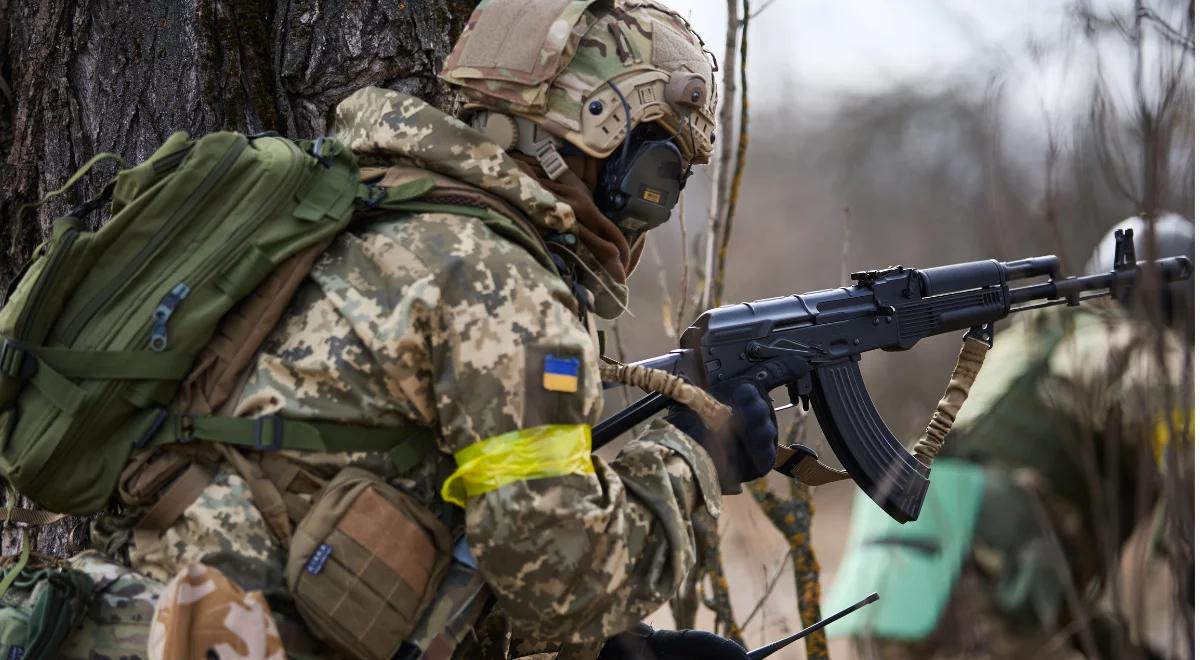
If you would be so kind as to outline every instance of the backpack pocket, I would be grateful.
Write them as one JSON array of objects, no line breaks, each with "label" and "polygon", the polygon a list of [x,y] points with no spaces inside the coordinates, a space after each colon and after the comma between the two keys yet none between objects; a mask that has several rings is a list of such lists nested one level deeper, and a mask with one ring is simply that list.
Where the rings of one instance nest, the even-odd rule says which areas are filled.
[{"label": "backpack pocket", "polygon": [[434,595],[451,559],[450,534],[433,514],[403,492],[395,488],[376,475],[358,468],[345,468],[317,495],[309,512],[297,526],[289,546],[286,575],[288,586],[306,623],[315,634],[344,654],[354,657],[385,660],[394,656],[411,633]]}]

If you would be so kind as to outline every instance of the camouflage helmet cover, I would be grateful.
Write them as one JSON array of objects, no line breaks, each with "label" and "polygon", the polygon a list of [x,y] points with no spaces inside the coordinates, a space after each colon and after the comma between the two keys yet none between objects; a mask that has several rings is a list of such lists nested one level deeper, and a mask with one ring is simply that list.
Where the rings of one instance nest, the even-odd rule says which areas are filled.
[{"label": "camouflage helmet cover", "polygon": [[686,161],[705,164],[711,156],[717,97],[713,77],[716,61],[683,17],[658,3],[650,0],[484,0],[472,15],[446,63],[441,78],[459,87],[470,108],[485,108],[530,119],[550,133],[594,157],[605,158],[621,146],[628,126],[654,121],[674,136]]}]

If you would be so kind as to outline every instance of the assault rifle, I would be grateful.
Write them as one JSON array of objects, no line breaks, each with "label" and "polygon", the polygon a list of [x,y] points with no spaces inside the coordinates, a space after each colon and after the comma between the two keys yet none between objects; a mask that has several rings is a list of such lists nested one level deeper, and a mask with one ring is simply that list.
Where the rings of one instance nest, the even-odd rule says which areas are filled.
[{"label": "assault rifle", "polygon": [[[680,349],[635,364],[668,371],[706,389],[740,380],[758,381],[767,391],[786,386],[790,404],[778,409],[811,404],[830,446],[855,483],[901,524],[917,518],[928,486],[929,468],[906,450],[877,413],[857,364],[862,354],[873,350],[895,351],[908,350],[923,338],[966,329],[990,345],[992,324],[1014,312],[1060,304],[1075,306],[1084,300],[1128,291],[1143,273],[1154,274],[1163,283],[1191,278],[1192,262],[1182,255],[1137,263],[1133,255],[1132,230],[1119,232],[1114,269],[1109,273],[1062,278],[1059,259],[1052,255],[1007,262],[984,260],[922,269],[898,267],[852,273],[853,286],[723,306],[705,312],[681,335]],[[652,393],[595,426],[592,447],[600,446],[670,405],[670,398]],[[1037,278],[1045,280],[1018,287],[1014,283]]]}]

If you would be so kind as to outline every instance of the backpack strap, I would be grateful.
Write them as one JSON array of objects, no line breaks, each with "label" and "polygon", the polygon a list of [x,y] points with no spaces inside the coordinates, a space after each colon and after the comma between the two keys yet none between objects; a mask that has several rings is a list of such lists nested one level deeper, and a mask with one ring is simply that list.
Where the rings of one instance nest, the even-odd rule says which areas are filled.
[{"label": "backpack strap", "polygon": [[241,374],[257,354],[260,347],[282,317],[296,291],[303,282],[317,259],[334,240],[330,237],[292,256],[275,269],[270,276],[223,317],[213,337],[197,357],[181,388],[182,408],[192,413],[212,414],[225,404],[234,393]]},{"label": "backpack strap", "polygon": [[414,444],[434,445],[437,434],[433,429],[414,425],[375,427],[323,421],[299,420],[272,415],[252,418],[183,414],[160,410],[135,448],[164,446],[200,440],[225,444],[258,451],[291,450],[318,452],[343,452],[350,451],[391,452],[400,446]]}]

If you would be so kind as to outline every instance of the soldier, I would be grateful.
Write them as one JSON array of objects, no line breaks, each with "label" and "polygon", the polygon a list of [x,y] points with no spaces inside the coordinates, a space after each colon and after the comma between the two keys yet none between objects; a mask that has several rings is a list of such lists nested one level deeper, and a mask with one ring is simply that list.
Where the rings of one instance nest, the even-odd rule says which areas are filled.
[{"label": "soldier", "polygon": [[462,122],[400,92],[368,87],[339,104],[330,135],[355,150],[368,181],[385,189],[428,190],[406,205],[381,202],[323,252],[222,412],[226,414],[396,428],[397,448],[389,453],[252,452],[206,445],[138,456],[122,480],[122,499],[132,508],[99,521],[93,535],[105,551],[145,577],[135,590],[158,602],[146,636],[124,629],[116,642],[90,618],[63,649],[140,657],[148,640],[151,657],[330,657],[509,657],[535,651],[560,651],[560,657],[595,657],[608,638],[647,657],[745,657],[739,646],[706,633],[624,632],[664,603],[694,564],[693,518],[719,515],[721,490],[764,475],[773,463],[776,427],[766,394],[751,387],[733,393],[734,422],[721,432],[707,430],[687,409],[653,424],[609,463],[590,455],[590,426],[600,419],[602,400],[595,315],[613,319],[626,308],[627,284],[646,231],[666,221],[692,168],[711,157],[716,101],[713,58],[683,18],[655,2],[489,1],[478,6],[445,66],[443,77],[463,93]]},{"label": "soldier", "polygon": [[[1141,657],[1150,647],[1146,638],[1134,638],[1124,619],[1099,597],[1136,526],[1156,507],[1161,535],[1163,512],[1183,506],[1187,527],[1192,519],[1187,497],[1192,459],[1192,287],[1143,282],[1114,302],[1099,302],[1022,317],[999,335],[935,466],[925,510],[919,520],[902,527],[856,507],[854,545],[838,574],[839,598],[876,587],[883,597],[876,610],[864,612],[836,634],[856,634],[862,658],[991,657]],[[1135,216],[1112,229],[1133,228],[1138,259],[1195,252],[1193,225],[1176,214],[1165,214],[1152,223]],[[1111,269],[1116,244],[1111,230],[1084,269],[1091,274]],[[1150,599],[1175,601],[1176,594],[1156,593]]]}]

